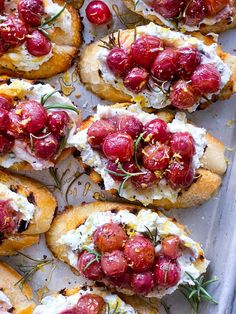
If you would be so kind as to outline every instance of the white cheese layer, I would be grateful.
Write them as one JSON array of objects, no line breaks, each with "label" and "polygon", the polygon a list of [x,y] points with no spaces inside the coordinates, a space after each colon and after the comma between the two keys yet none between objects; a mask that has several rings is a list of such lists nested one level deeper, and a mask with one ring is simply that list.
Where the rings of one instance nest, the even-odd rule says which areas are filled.
[{"label": "white cheese layer", "polygon": [[[48,84],[39,84],[33,85],[26,81],[16,79],[12,79],[10,84],[4,84],[0,85],[0,93],[8,95],[13,98],[15,97],[21,100],[30,99],[40,102],[43,95],[47,94],[51,94],[55,89]],[[34,155],[26,144],[26,143],[16,139],[12,152],[3,156],[0,156],[0,166],[7,168],[11,167],[13,164],[18,163],[24,161],[28,162],[35,170],[40,170],[51,167],[54,165],[52,162],[38,158]],[[70,118],[71,123],[67,126],[70,128],[68,135],[67,147],[69,147],[69,142],[71,137],[73,137],[76,132],[78,123],[78,116],[73,110],[60,109],[66,111]],[[58,92],[54,94],[47,100],[46,105],[57,104],[61,104],[73,106],[72,102],[66,97]],[[50,111],[54,111],[51,108]],[[54,110],[60,110],[59,108]]]},{"label": "white cheese layer", "polygon": [[[98,152],[92,149],[88,142],[87,129],[84,129],[76,134],[75,136],[70,139],[70,144],[81,151],[81,157],[84,162],[91,167],[92,167],[102,176],[106,190],[114,189],[119,190],[119,182],[115,181],[106,170],[106,164],[107,160]],[[175,202],[177,198],[179,190],[173,190],[167,183],[165,179],[162,179],[159,184],[153,186],[145,189],[137,189],[130,183],[126,184],[121,196],[131,201],[138,200],[145,205],[151,204],[154,199],[161,199],[166,198],[173,202]],[[195,142],[196,152],[193,159],[193,166],[195,170],[201,166],[201,162],[200,160],[203,155],[206,144],[206,129],[199,128],[187,123],[185,113],[178,113],[172,122],[168,124],[170,132],[189,132],[193,137]],[[124,115],[135,115],[144,125],[157,117],[158,116],[144,112],[138,105],[133,105],[123,108],[113,108],[109,106],[104,106],[98,105],[97,112],[94,117],[96,121],[102,118],[116,117]]]},{"label": "white cheese layer", "polygon": [[[155,36],[165,41],[173,44],[177,47],[195,46],[201,52],[202,58],[202,64],[213,64],[219,72],[221,76],[220,90],[224,88],[224,87],[230,79],[231,75],[231,70],[222,60],[217,54],[217,44],[215,43],[209,46],[206,45],[200,40],[195,37],[178,32],[150,23],[150,24],[143,26],[137,28],[137,38],[138,38],[144,35],[150,35]],[[146,89],[138,94],[136,94],[129,90],[124,86],[123,81],[115,76],[108,67],[106,61],[109,51],[108,49],[100,48],[96,56],[99,61],[99,67],[103,78],[106,83],[110,84],[116,88],[133,97],[133,100],[141,102],[143,106],[151,107],[159,109],[170,105],[170,99],[160,90],[154,86],[152,91]],[[121,32],[120,39],[123,46],[128,48],[133,42],[134,38],[132,31],[129,36],[122,36],[122,30]],[[199,104],[207,101],[202,97],[194,106],[188,109],[189,112],[195,111]],[[209,99],[212,99],[213,94],[204,95]],[[149,82],[152,86],[152,81]]]},{"label": "white cheese layer", "polygon": [[[174,24],[171,20],[172,19],[167,19],[165,18],[154,10],[148,3],[148,1],[142,0],[137,2],[135,11],[138,12],[142,12],[143,16],[147,18],[148,18],[148,15],[156,16],[165,26],[172,28],[176,28],[175,22]],[[201,25],[214,25],[220,21],[221,20],[221,16],[222,14],[217,15],[219,16],[205,18],[200,22],[198,26],[192,26],[186,25],[183,23],[179,23],[178,26],[179,29],[185,31],[183,30],[190,31],[195,31],[199,30]],[[232,8],[229,4],[224,10],[224,12],[228,13],[229,17],[232,10]]]},{"label": "white cheese layer", "polygon": [[[81,290],[77,293],[73,295],[69,296],[64,296],[60,294],[50,296],[46,297],[42,300],[42,304],[36,307],[33,314],[59,314],[63,311],[72,309],[77,303],[81,296],[85,295],[89,293],[95,294],[101,296],[104,300],[106,304],[106,314],[113,313],[112,311],[118,310],[115,313],[133,314],[137,314],[133,307],[127,304],[118,297],[117,295],[106,292],[96,288],[88,287],[87,290]],[[107,310],[110,309],[110,311]],[[108,306],[109,303],[109,308]]]},{"label": "white cheese layer", "polygon": [[[68,246],[68,257],[72,266],[76,268],[78,258],[75,250],[82,251],[85,246],[94,249],[92,237],[93,234],[97,228],[107,223],[114,222],[125,226],[127,233],[133,236],[137,233],[145,233],[149,229],[154,235],[157,229],[159,238],[169,235],[177,235],[180,239],[184,248],[182,256],[176,259],[181,269],[181,279],[177,285],[168,289],[156,289],[149,294],[148,297],[162,297],[167,294],[169,294],[176,290],[179,284],[184,283],[192,283],[186,272],[190,274],[193,278],[198,278],[201,274],[205,272],[209,262],[205,259],[200,262],[195,263],[199,256],[203,254],[200,244],[194,241],[186,235],[185,231],[165,216],[159,213],[143,209],[137,214],[137,216],[131,213],[127,210],[122,210],[117,213],[107,212],[96,212],[92,214],[86,219],[85,223],[81,225],[76,229],[71,230],[67,233],[61,236],[57,242]],[[161,247],[157,244],[156,251],[160,251]],[[125,292],[130,293],[130,290]]]},{"label": "white cheese layer", "polygon": [[27,198],[10,190],[7,186],[1,183],[0,184],[0,199],[3,200],[9,200],[10,202],[10,204],[15,211],[23,213],[22,214],[22,219],[28,221],[32,219],[34,215],[36,208],[33,204],[28,201]]},{"label": "white cheese layer", "polygon": [[10,300],[4,292],[0,290],[0,314],[5,314],[12,313],[9,310],[13,307]]}]

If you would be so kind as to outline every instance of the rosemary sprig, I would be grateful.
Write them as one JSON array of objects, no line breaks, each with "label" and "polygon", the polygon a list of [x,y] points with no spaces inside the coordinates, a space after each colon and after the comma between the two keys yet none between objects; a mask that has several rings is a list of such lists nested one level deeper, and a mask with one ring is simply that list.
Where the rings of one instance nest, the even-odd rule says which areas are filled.
[{"label": "rosemary sprig", "polygon": [[60,92],[56,90],[50,93],[46,94],[45,94],[41,97],[41,101],[40,101],[43,106],[44,106],[48,99],[56,93]]},{"label": "rosemary sprig", "polygon": [[100,42],[103,43],[98,46],[104,48],[105,48],[109,50],[113,50],[112,49],[117,47],[118,49],[120,46],[120,31],[118,31],[118,36],[117,41],[115,36],[114,33],[110,34],[108,37],[108,41],[107,41],[100,39]]},{"label": "rosemary sprig", "polygon": [[62,191],[63,181],[64,178],[66,174],[69,170],[70,169],[66,169],[60,177],[58,173],[58,168],[54,167],[50,167],[49,169],[49,173],[52,177],[54,180],[55,184],[50,187],[55,187],[53,188],[60,190],[58,191]]},{"label": "rosemary sprig", "polygon": [[101,254],[96,251],[91,249],[88,247],[83,247],[82,249],[87,251],[89,253],[94,255],[95,256],[94,259],[93,258],[90,262],[89,261],[86,265],[83,270],[85,271],[89,266],[95,262],[100,262],[101,258]]},{"label": "rosemary sprig", "polygon": [[79,113],[76,107],[70,105],[62,104],[50,104],[52,105],[47,105],[43,106],[46,107],[44,108],[48,110],[51,109],[61,109],[70,110],[76,112],[78,115]]},{"label": "rosemary sprig", "polygon": [[43,267],[52,263],[53,263],[53,259],[45,259],[47,258],[39,259],[35,259],[21,252],[16,252],[19,254],[33,262],[31,265],[21,265],[23,264],[18,265],[20,271],[24,273],[24,274],[20,280],[15,283],[15,286],[19,286],[21,290],[22,289],[26,283],[30,281],[33,277],[35,273],[42,269]]},{"label": "rosemary sprig", "polygon": [[159,301],[162,306],[164,309],[166,313],[167,314],[172,314],[170,312],[170,308],[169,307],[166,303],[165,301],[161,300]]},{"label": "rosemary sprig", "polygon": [[139,5],[140,0],[136,0],[134,3],[134,10],[136,10],[138,3]]},{"label": "rosemary sprig", "polygon": [[51,132],[48,133],[42,136],[36,136],[31,133],[30,134],[30,147],[33,152],[34,142],[33,144],[33,139],[44,139],[48,137],[51,133]]},{"label": "rosemary sprig", "polygon": [[145,133],[144,131],[143,133],[141,133],[138,137],[135,142],[134,149],[134,160],[139,170],[141,170],[141,168],[138,162],[138,147],[141,141],[142,140]]},{"label": "rosemary sprig", "polygon": [[155,248],[158,245],[159,241],[158,229],[156,227],[155,230],[156,231],[152,232],[151,231],[145,224],[144,228],[145,227],[147,231],[146,230],[145,234],[150,240],[152,242]]},{"label": "rosemary sprig", "polygon": [[38,28],[40,30],[47,35],[48,35],[48,32],[47,31],[53,27],[53,25],[49,25],[53,22],[63,13],[66,7],[66,3],[65,3],[61,10],[53,16],[46,20],[43,20],[41,24]]},{"label": "rosemary sprig", "polygon": [[200,276],[198,279],[194,279],[190,274],[186,272],[186,273],[192,281],[193,285],[187,284],[189,285],[181,285],[180,288],[181,293],[183,294],[188,301],[192,307],[194,311],[194,314],[198,314],[199,312],[200,302],[205,301],[215,304],[219,304],[218,303],[206,290],[207,287],[211,284],[219,280],[217,279],[219,278],[214,278],[210,280],[206,281],[204,281],[204,275]]},{"label": "rosemary sprig", "polygon": [[118,173],[114,171],[108,170],[110,169],[104,169],[109,173],[110,173],[114,175],[123,177],[123,180],[120,185],[119,188],[118,192],[121,197],[125,185],[128,180],[132,177],[142,175],[147,173],[143,172],[131,173],[128,172],[123,168],[121,163],[119,161],[118,165],[118,169],[121,170],[122,173]]},{"label": "rosemary sprig", "polygon": [[121,311],[117,312],[117,311],[119,304],[118,302],[117,302],[115,307],[113,311],[110,307],[110,305],[111,304],[107,303],[107,314],[120,314],[124,313],[125,314],[124,312],[119,312]]},{"label": "rosemary sprig", "polygon": [[[128,13],[120,13],[119,7],[115,4],[113,4],[112,7],[115,14],[120,21],[125,27],[129,29],[133,29],[135,26],[144,25],[148,24],[148,21],[145,19],[141,17],[133,21],[131,21],[132,17],[132,15]],[[139,1],[141,0],[137,0]]]}]

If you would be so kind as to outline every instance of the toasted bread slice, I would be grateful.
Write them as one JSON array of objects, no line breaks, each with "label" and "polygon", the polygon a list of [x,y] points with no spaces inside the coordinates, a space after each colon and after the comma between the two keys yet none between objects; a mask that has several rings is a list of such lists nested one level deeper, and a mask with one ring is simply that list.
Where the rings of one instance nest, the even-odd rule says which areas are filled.
[{"label": "toasted bread slice", "polygon": [[[227,168],[227,164],[224,156],[225,148],[223,144],[218,139],[214,138],[211,134],[207,133],[206,136],[207,145],[203,156],[201,159],[202,167],[196,170],[196,179],[188,189],[180,191],[176,201],[174,203],[167,199],[153,200],[153,205],[167,209],[174,208],[188,208],[194,206],[198,206],[210,199],[217,191],[221,184],[222,180],[221,176],[224,174]],[[82,160],[80,156],[76,158],[85,171],[96,184],[103,186],[102,176],[84,162]],[[171,122],[175,116],[170,112],[164,111],[157,113],[157,116],[167,122]],[[94,122],[93,117],[90,117],[83,121],[80,127],[81,130],[86,129]],[[113,106],[116,108],[127,106],[127,103],[123,104],[117,104]],[[116,190],[109,191],[114,195],[118,194]]]},{"label": "toasted bread slice", "polygon": [[[61,237],[67,234],[68,232],[76,229],[82,225],[90,215],[100,212],[110,211],[114,214],[122,210],[126,210],[133,214],[137,215],[141,209],[147,209],[137,205],[121,203],[96,201],[92,203],[84,203],[78,206],[70,207],[66,208],[63,212],[56,216],[49,230],[46,234],[46,244],[56,258],[76,268],[76,266],[71,264],[68,252],[71,252],[71,248],[62,242],[60,241]],[[195,243],[196,247],[195,259],[193,263],[197,270],[201,273],[205,272],[208,262],[204,257],[204,253],[199,243]],[[179,228],[179,236],[181,233],[185,237],[187,234],[183,225],[177,223],[175,219],[166,218],[165,223],[163,220],[163,227],[167,235],[172,234],[171,231],[172,227],[165,225],[169,222],[174,224],[176,228]],[[151,296],[160,298],[166,294],[162,291],[157,296],[154,290],[150,296],[148,293],[147,297]],[[122,290],[120,291],[131,296],[134,292],[126,289]],[[165,217],[159,210],[157,214],[164,219]],[[146,220],[141,222],[145,225]],[[110,286],[106,281],[105,285]],[[185,247],[188,247],[187,242]],[[174,290],[168,292],[172,293]],[[114,286],[110,287],[114,289]]]},{"label": "toasted bread slice", "polygon": [[39,234],[46,232],[50,227],[56,208],[57,204],[55,199],[53,195],[49,191],[49,190],[40,183],[30,178],[21,175],[15,174],[5,171],[0,170],[0,183],[5,185],[12,191],[27,198],[29,202],[33,204],[36,208],[33,218],[30,222],[26,230],[20,233],[12,234],[4,234],[2,239],[0,243],[0,255],[6,255],[15,254],[19,250],[32,245],[38,243],[39,239]]},{"label": "toasted bread slice", "polygon": [[[134,296],[130,297],[125,295],[119,294],[118,297],[127,304],[132,306],[134,310],[136,310],[137,314],[158,314],[158,310],[145,301],[142,297],[142,299],[136,296]],[[65,297],[68,297],[73,296],[78,293],[82,292],[81,295],[84,295],[86,290],[88,290],[88,293],[98,295],[104,298],[107,294],[111,294],[107,290],[101,287],[92,286],[88,285],[90,286],[77,287],[63,290],[63,292],[55,293],[51,296],[56,297],[61,294]],[[40,309],[40,305],[39,307],[36,307],[35,311],[37,314],[41,313]],[[114,293],[112,295],[114,298]],[[114,305],[114,301],[112,304]],[[42,308],[42,312],[43,314],[43,310]],[[48,313],[51,314],[51,312]]]},{"label": "toasted bread slice", "polygon": [[[235,1],[231,1],[234,3],[232,9],[232,15],[230,20],[228,16],[227,16],[216,23],[212,25],[202,24],[200,26],[199,31],[204,34],[211,33],[211,32],[216,33],[220,33],[233,28],[236,26],[236,6]],[[123,2],[129,10],[130,10],[142,16],[146,19],[156,23],[156,24],[163,25],[165,24],[154,14],[144,14],[144,10],[138,9],[136,5],[134,4],[138,1],[134,0],[123,0]]]},{"label": "toasted bread slice", "polygon": [[6,264],[2,262],[0,262],[0,274],[1,272],[0,281],[0,290],[2,290],[4,294],[8,297],[13,307],[13,311],[10,313],[17,314],[32,314],[35,307],[35,303],[32,301],[33,295],[32,291],[29,285],[25,284],[21,290],[16,284],[22,277],[12,268]]},{"label": "toasted bread slice", "polygon": [[[105,37],[100,41],[90,44],[82,51],[79,64],[79,72],[82,83],[83,82],[87,89],[91,91],[101,98],[107,100],[114,102],[132,102],[133,98],[137,99],[139,102],[139,94],[135,94],[135,96],[126,93],[124,87],[120,88],[119,82],[114,86],[110,82],[105,82],[101,71],[102,63],[98,57],[99,54],[103,52],[104,48],[104,42],[109,42],[109,37]],[[217,54],[221,59],[231,70],[231,75],[230,79],[217,95],[213,95],[211,102],[207,101],[199,105],[199,109],[204,109],[212,102],[228,99],[236,90],[236,57],[222,51],[222,50],[219,44],[217,47]],[[128,29],[130,30],[123,30],[113,34],[115,40],[120,42],[125,41],[131,35],[133,39],[134,30]],[[193,38],[201,40],[205,45],[209,46],[214,43],[212,38],[204,36],[199,33],[192,33]],[[168,31],[168,29],[159,27],[163,34]],[[137,35],[141,31],[143,26],[136,28]],[[169,41],[176,42],[170,36]],[[146,106],[145,102],[141,100],[143,106]],[[159,109],[164,106],[154,108]],[[151,107],[151,104],[147,105]],[[178,44],[177,39],[176,43]]]},{"label": "toasted bread slice", "polygon": [[[64,72],[71,66],[73,60],[76,56],[79,48],[82,42],[81,32],[82,28],[79,16],[75,8],[71,5],[67,3],[66,8],[71,19],[71,25],[69,31],[58,27],[53,27],[53,29],[48,31],[48,36],[51,41],[53,45],[52,52],[52,56],[46,61],[41,63],[37,69],[22,70],[12,63],[11,58],[8,53],[3,55],[0,59],[0,74],[4,74],[13,77],[22,77],[28,79],[36,79],[49,78],[59,73]],[[66,2],[62,0],[53,0],[53,3],[58,4],[62,8]],[[12,0],[11,3],[11,7],[17,7],[18,0]],[[39,57],[33,57],[33,62],[41,62]],[[51,4],[44,0],[45,7]],[[10,50],[11,54],[12,53],[16,52],[15,48]],[[63,17],[65,24],[67,21],[67,16]]]}]

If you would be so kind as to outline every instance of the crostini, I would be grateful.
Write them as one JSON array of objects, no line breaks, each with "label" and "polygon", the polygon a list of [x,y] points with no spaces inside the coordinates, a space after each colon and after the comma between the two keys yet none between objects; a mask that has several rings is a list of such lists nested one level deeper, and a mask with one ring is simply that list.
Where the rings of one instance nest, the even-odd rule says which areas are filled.
[{"label": "crostini", "polygon": [[62,0],[10,0],[12,1],[1,0],[0,5],[1,22],[0,23],[0,74],[21,77],[29,79],[49,78],[59,73],[66,71],[70,66],[77,53],[82,40],[80,35],[81,29],[80,20],[76,10],[69,4]]},{"label": "crostini", "polygon": [[160,25],[162,25],[185,32],[199,31],[206,34],[211,32],[220,33],[236,26],[236,4],[235,0],[161,0],[123,0],[124,4],[132,11],[143,16],[143,17]]},{"label": "crostini", "polygon": [[0,313],[7,314],[7,313],[18,314],[32,314],[36,304],[32,301],[33,295],[32,291],[30,287],[26,282],[22,289],[15,284],[23,277],[19,274],[12,268],[8,265],[0,261],[0,275],[1,273],[0,280]]},{"label": "crostini", "polygon": [[58,293],[53,294],[44,298],[41,302],[34,310],[33,314],[73,314],[92,313],[96,314],[109,313],[142,314],[158,314],[158,311],[142,299],[137,297],[132,297],[119,295],[109,292],[103,288],[100,288],[92,286],[84,286],[82,287],[76,287],[72,289],[65,289]]},{"label": "crostini", "polygon": [[48,189],[38,182],[30,178],[0,170],[0,255],[7,255],[16,254],[17,251],[35,244],[39,242],[39,235],[47,231],[50,227],[56,208],[57,204],[55,199]]},{"label": "crostini", "polygon": [[16,79],[10,79],[8,80],[3,80],[0,86],[0,166],[18,170],[41,170],[53,166],[58,162],[71,154],[70,137],[76,132],[79,119],[79,115],[77,109],[68,98],[62,95],[48,84],[37,83]]},{"label": "crostini", "polygon": [[143,106],[159,109],[168,106],[192,112],[198,108],[203,109],[212,102],[221,99],[228,99],[236,89],[236,65],[236,57],[222,51],[219,45],[210,38],[197,34],[191,36],[150,23],[149,25],[138,27],[133,30],[122,30],[87,46],[82,52],[79,69],[81,80],[87,88],[102,98],[116,102],[138,101]]},{"label": "crostini", "polygon": [[98,105],[96,114],[83,121],[80,127],[80,131],[71,139],[72,145],[76,147],[80,153],[78,159],[82,166],[94,182],[100,184],[104,189],[131,201],[138,201],[146,205],[151,204],[165,208],[183,208],[200,205],[215,194],[221,183],[221,177],[226,170],[227,165],[224,156],[224,145],[204,130],[187,122],[185,113],[180,112],[175,115],[169,112],[161,112],[157,114],[145,112],[136,104],[125,106],[128,104],[120,104],[112,106],[106,106]]},{"label": "crostini", "polygon": [[201,274],[205,272],[209,262],[205,259],[203,250],[199,244],[188,237],[183,227],[174,220],[165,216],[160,212],[156,212],[133,205],[105,202],[95,202],[67,209],[55,218],[50,229],[46,234],[46,241],[49,248],[56,257],[75,268],[81,275],[90,280],[101,282],[107,286],[125,294],[160,298],[175,291],[180,284],[191,283],[190,276],[197,278]]}]

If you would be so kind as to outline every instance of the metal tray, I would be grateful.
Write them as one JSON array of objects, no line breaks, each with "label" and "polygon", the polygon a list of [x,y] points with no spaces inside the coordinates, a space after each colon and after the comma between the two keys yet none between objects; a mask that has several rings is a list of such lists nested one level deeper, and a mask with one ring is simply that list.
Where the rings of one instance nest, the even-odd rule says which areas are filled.
[{"label": "metal tray", "polygon": [[[236,95],[228,101],[219,102],[202,111],[191,114],[189,118],[198,125],[206,128],[223,142],[228,149],[226,154],[229,161],[229,166],[223,181],[223,185],[218,194],[205,204],[198,208],[168,211],[168,215],[174,216],[183,223],[187,225],[194,239],[202,243],[207,257],[211,262],[208,273],[219,277],[219,282],[211,286],[210,291],[219,302],[218,306],[207,304],[202,304],[200,313],[209,314],[225,314],[236,313],[235,293],[236,289],[236,272],[235,268],[236,260],[236,232],[235,228],[236,216],[236,180],[234,172],[236,168],[236,155],[234,149],[236,149],[236,128],[233,120],[236,120]],[[37,272],[31,282],[35,295],[35,301],[40,300],[42,296],[52,291],[59,290],[66,287],[71,287],[84,281],[72,272],[69,267],[56,260],[52,265],[47,266],[42,270]],[[92,113],[98,103],[108,104],[85,90],[79,79],[75,65],[65,73],[53,78],[49,81],[55,88],[60,89],[71,98],[81,111],[84,117]],[[70,188],[67,201],[71,205],[100,198],[103,199],[112,197],[101,192],[98,186],[94,186],[86,175],[81,175]],[[88,23],[84,13],[84,9],[89,1],[85,1],[80,13],[83,18],[84,27],[83,34],[85,43],[89,43],[105,35],[113,29],[126,28],[113,13],[113,22],[108,26],[103,26],[94,28]],[[64,196],[70,182],[80,170],[75,159],[72,157],[62,163],[58,167],[61,174],[67,169],[62,192],[58,191],[54,192],[58,200],[60,211],[67,203]],[[177,292],[165,298],[166,303],[170,306],[170,312],[174,314],[184,314],[191,313],[191,309],[181,293]],[[236,30],[232,30],[220,35],[219,40],[225,50],[234,54]],[[33,257],[41,258],[45,255],[52,257],[47,249],[42,235],[40,244],[23,251]],[[126,11],[120,0],[107,0],[108,6],[116,5],[122,13],[128,14],[123,17],[127,20],[137,21],[139,17]],[[46,170],[39,173],[31,172],[26,174],[38,179],[48,185],[53,183],[53,179]],[[2,258],[18,269],[20,263],[28,264],[27,260],[19,256]],[[165,313],[161,308],[160,313]]]}]

